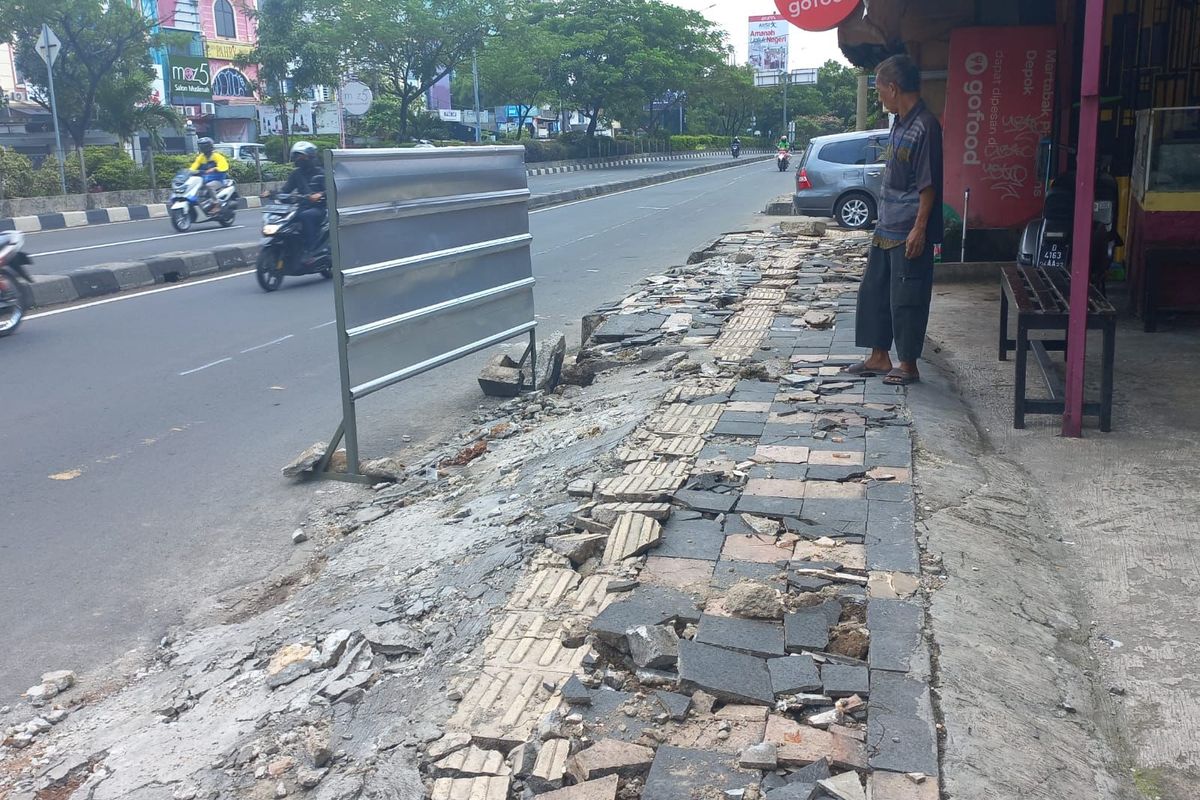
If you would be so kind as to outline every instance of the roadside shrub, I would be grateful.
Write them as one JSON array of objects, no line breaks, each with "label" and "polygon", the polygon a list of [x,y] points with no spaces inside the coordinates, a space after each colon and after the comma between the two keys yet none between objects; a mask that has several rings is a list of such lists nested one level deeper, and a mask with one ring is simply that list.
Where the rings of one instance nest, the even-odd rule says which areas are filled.
[{"label": "roadside shrub", "polygon": [[[34,173],[33,192],[28,196],[46,196],[57,195],[61,194],[59,176],[58,163],[55,157],[51,156],[45,159],[42,164]],[[65,154],[65,169],[67,188],[67,193],[72,194],[84,193],[85,189],[83,185],[78,157],[78,152],[68,150]]]},{"label": "roadside shrub", "polygon": [[35,179],[35,171],[28,157],[5,148],[0,148],[0,198],[18,198],[32,196]]},{"label": "roadside shrub", "polygon": [[331,136],[292,134],[286,142],[282,136],[269,136],[262,139],[265,149],[267,160],[281,164],[287,164],[289,160],[289,154],[290,146],[299,140],[310,141],[321,150],[340,147],[340,136]]},{"label": "roadside shrub", "polygon": [[526,163],[535,163],[567,160],[568,156],[568,150],[565,144],[557,140],[538,140],[522,139],[520,143],[526,149]]},{"label": "roadside shrub", "polygon": [[90,182],[95,191],[117,191],[144,190],[149,187],[148,171],[137,165],[125,151],[112,147],[87,147],[84,152]]},{"label": "roadside shrub", "polygon": [[187,155],[178,155],[156,154],[154,158],[155,163],[156,179],[157,188],[169,188],[176,173],[181,170],[189,167],[194,157]]}]

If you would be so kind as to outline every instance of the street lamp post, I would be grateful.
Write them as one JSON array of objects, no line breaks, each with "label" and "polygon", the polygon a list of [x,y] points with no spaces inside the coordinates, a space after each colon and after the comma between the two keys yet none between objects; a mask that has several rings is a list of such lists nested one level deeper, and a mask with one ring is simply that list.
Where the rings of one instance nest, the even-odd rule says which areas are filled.
[{"label": "street lamp post", "polygon": [[474,99],[475,127],[475,141],[478,145],[481,141],[480,104],[478,65],[477,58],[477,53],[473,49],[472,68]]}]

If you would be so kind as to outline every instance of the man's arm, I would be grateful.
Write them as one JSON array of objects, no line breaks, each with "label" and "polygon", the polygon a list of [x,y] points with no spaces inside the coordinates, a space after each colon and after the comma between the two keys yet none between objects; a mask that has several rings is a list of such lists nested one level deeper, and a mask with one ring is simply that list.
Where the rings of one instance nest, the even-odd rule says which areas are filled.
[{"label": "man's arm", "polygon": [[928,186],[920,191],[920,201],[916,221],[912,230],[907,238],[905,255],[909,259],[914,259],[922,255],[926,247],[926,231],[936,196],[936,192],[933,186]]}]

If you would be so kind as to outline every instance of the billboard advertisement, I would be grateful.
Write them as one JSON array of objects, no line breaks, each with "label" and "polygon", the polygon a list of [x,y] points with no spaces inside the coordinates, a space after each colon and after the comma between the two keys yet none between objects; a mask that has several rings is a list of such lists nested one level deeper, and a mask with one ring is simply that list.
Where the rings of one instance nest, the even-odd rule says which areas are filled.
[{"label": "billboard advertisement", "polygon": [[749,62],[758,73],[786,70],[788,66],[788,38],[790,27],[788,22],[780,15],[767,15],[749,17]]},{"label": "billboard advertisement", "polygon": [[969,221],[971,227],[1008,228],[1020,225],[1040,214],[1044,194],[1037,167],[1039,142],[1052,131],[1057,65],[1056,38],[1053,26],[965,28],[952,31],[944,126],[945,201],[962,215],[965,189],[970,188]]},{"label": "billboard advertisement", "polygon": [[170,54],[168,58],[170,95],[174,103],[183,95],[192,100],[200,99],[212,100],[212,74],[208,59],[203,58]]}]

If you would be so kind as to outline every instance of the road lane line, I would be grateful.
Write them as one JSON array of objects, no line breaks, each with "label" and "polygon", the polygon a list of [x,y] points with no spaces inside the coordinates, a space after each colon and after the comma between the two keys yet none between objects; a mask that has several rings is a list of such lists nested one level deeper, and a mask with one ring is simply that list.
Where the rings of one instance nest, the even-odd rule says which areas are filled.
[{"label": "road lane line", "polygon": [[79,252],[131,244],[142,243],[161,240],[219,232],[223,230],[234,230],[243,229],[248,226],[238,225],[222,229],[217,228],[185,233],[169,234],[151,237],[92,245],[31,254],[31,257],[36,258]]},{"label": "road lane line", "polygon": [[311,326],[310,330],[316,330],[320,329],[336,324],[336,320],[332,320],[312,327]]},{"label": "road lane line", "polygon": [[186,376],[206,369],[226,362],[233,361],[232,357],[227,357],[209,363],[196,368],[178,373],[179,376]]},{"label": "road lane line", "polygon": [[269,347],[287,340],[293,338],[293,334],[289,334],[266,343],[245,349],[240,351],[240,354],[245,354]]}]

